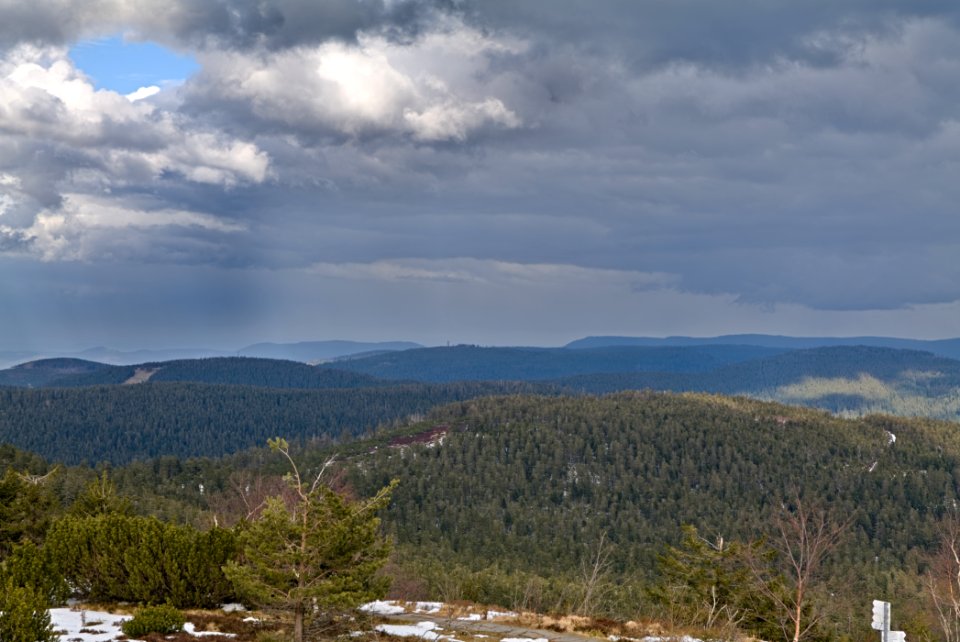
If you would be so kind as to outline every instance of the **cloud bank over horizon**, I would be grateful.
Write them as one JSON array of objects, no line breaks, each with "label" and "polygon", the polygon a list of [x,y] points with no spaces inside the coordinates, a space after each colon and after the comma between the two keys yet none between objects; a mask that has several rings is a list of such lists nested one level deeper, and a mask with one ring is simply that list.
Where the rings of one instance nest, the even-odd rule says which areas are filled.
[{"label": "cloud bank over horizon", "polygon": [[[587,334],[714,334],[753,332],[939,337],[960,335],[960,224],[956,170],[960,153],[960,10],[951,3],[861,0],[822,2],[681,0],[667,3],[473,0],[224,0],[199,4],[185,0],[94,0],[82,3],[0,1],[0,265],[5,309],[0,326],[8,344],[242,344],[261,339],[359,338],[556,344]],[[197,71],[180,83],[146,86],[131,94],[100,87],[68,55],[78,42],[120,35],[130,41],[154,42],[197,61]]]}]

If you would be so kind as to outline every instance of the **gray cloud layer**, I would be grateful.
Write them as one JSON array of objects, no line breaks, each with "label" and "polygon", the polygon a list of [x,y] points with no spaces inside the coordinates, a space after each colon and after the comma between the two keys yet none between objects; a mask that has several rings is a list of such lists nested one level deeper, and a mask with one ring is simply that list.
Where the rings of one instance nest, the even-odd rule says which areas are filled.
[{"label": "gray cloud layer", "polygon": [[[478,323],[492,320],[485,308],[508,306],[571,282],[569,297],[546,298],[531,324],[568,316],[570,333],[627,331],[620,319],[669,301],[675,311],[632,332],[681,332],[689,309],[714,306],[727,331],[845,327],[861,335],[880,317],[884,333],[948,332],[960,293],[960,221],[954,213],[958,198],[960,13],[953,3],[862,0],[823,2],[678,0],[673,2],[330,0],[221,1],[98,0],[82,3],[0,1],[0,250],[15,271],[41,260],[48,279],[61,266],[155,266],[135,273],[153,279],[193,265],[199,280],[229,270],[270,292],[282,281],[350,305],[344,291],[385,300],[384,291],[406,292],[437,309],[472,302]],[[134,103],[110,91],[97,91],[66,56],[66,45],[120,31],[194,54],[202,69],[186,82]],[[593,309],[594,322],[570,313],[572,304]],[[448,290],[451,282],[474,296],[462,301]],[[295,296],[273,303],[296,315]]]}]

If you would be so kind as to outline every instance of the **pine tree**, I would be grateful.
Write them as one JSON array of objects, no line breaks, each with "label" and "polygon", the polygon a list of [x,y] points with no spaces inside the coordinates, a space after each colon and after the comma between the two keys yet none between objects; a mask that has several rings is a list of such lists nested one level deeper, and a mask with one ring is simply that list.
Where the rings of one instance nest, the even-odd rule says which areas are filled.
[{"label": "pine tree", "polygon": [[0,639],[4,642],[53,642],[58,639],[51,626],[47,600],[39,591],[29,587],[19,586],[11,580],[0,578]]},{"label": "pine tree", "polygon": [[18,473],[9,468],[0,479],[0,560],[6,557],[16,545],[25,542],[40,543],[57,505],[57,501],[46,482],[50,476],[36,477]]},{"label": "pine tree", "polygon": [[383,488],[373,498],[363,501],[349,501],[321,482],[326,464],[311,484],[303,479],[285,440],[278,438],[268,442],[271,448],[284,456],[292,468],[287,478],[295,494],[295,500],[289,505],[279,497],[272,498],[258,519],[246,526],[238,536],[243,559],[226,564],[224,571],[241,593],[259,605],[292,611],[294,615],[294,634],[296,642],[303,642],[304,620],[313,614],[313,609],[349,608],[382,596],[387,588],[384,579],[376,576],[376,571],[386,562],[389,551],[388,543],[380,537],[378,512],[388,504],[395,482]]},{"label": "pine tree", "polygon": [[92,517],[108,514],[116,514],[128,516],[133,514],[133,508],[129,499],[118,495],[115,483],[109,478],[109,470],[105,469],[97,478],[89,483],[84,490],[76,499],[68,511],[70,515],[81,517]]}]

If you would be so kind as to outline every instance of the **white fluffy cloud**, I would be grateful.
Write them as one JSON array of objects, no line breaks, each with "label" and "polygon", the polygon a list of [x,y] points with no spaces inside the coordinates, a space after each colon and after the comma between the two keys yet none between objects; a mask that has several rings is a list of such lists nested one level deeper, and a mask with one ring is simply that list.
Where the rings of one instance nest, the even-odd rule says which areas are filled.
[{"label": "white fluffy cloud", "polygon": [[[129,207],[123,203],[132,194],[153,192],[171,177],[190,183],[229,189],[241,184],[263,183],[269,174],[269,156],[254,143],[242,140],[142,100],[133,100],[109,90],[96,90],[82,72],[73,67],[62,49],[21,46],[9,51],[0,61],[0,144],[9,151],[0,160],[0,232],[31,242],[20,243],[13,249],[39,253],[44,259],[94,258],[83,242],[84,234],[102,228],[103,218]],[[212,214],[195,213],[193,223],[216,219]],[[183,224],[182,216],[168,217],[171,225]],[[169,202],[154,210],[172,212]],[[89,208],[96,202],[98,214],[90,215]]]},{"label": "white fluffy cloud", "polygon": [[329,42],[314,46],[301,46],[276,52],[262,51],[218,51],[201,54],[202,72],[187,84],[187,99],[205,107],[249,112],[264,125],[290,129],[306,136],[347,136],[408,135],[423,142],[464,141],[475,131],[485,127],[511,129],[522,125],[521,119],[500,97],[491,94],[490,82],[480,78],[488,70],[488,57],[517,45],[503,43],[456,22],[439,33],[426,35],[411,43],[397,44],[378,34],[360,34],[356,44]]}]

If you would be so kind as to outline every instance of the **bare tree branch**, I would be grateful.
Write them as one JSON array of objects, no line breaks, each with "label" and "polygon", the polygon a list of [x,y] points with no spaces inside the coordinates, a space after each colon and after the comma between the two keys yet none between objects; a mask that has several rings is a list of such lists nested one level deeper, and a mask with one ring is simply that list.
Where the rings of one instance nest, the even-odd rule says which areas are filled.
[{"label": "bare tree branch", "polygon": [[807,636],[822,618],[822,614],[816,612],[810,598],[812,590],[815,586],[822,561],[836,548],[852,523],[852,518],[836,522],[822,508],[811,508],[798,497],[794,501],[795,508],[791,511],[785,507],[776,520],[776,534],[769,544],[782,565],[782,577],[786,584],[785,590],[780,590],[774,579],[769,576],[769,564],[754,557],[749,565],[758,583],[758,588],[777,606],[781,616],[780,625],[786,638],[799,642]]}]

